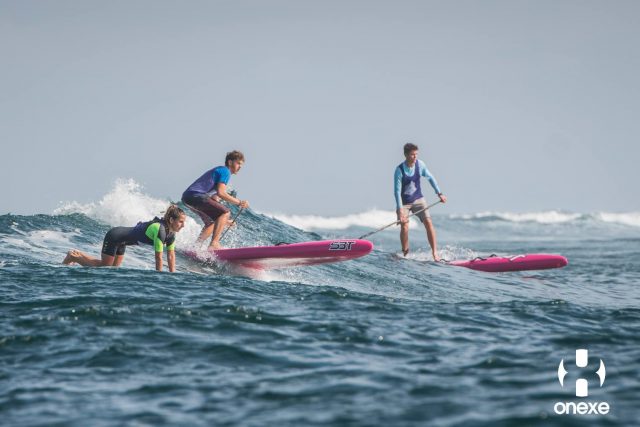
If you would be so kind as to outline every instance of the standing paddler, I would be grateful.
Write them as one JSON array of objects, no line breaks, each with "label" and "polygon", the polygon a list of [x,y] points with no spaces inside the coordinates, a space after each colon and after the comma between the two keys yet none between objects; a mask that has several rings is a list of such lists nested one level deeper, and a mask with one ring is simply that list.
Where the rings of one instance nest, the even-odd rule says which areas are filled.
[{"label": "standing paddler", "polygon": [[244,163],[244,155],[239,151],[232,151],[226,154],[224,166],[219,166],[207,171],[189,186],[182,195],[182,202],[203,220],[204,226],[198,239],[199,244],[212,235],[209,247],[213,249],[220,249],[219,241],[224,228],[232,223],[229,218],[230,210],[219,201],[223,200],[244,209],[249,206],[248,201],[239,199],[226,192],[226,188],[232,174],[238,174]]},{"label": "standing paddler", "polygon": [[409,211],[415,212],[425,227],[429,244],[435,261],[441,260],[437,253],[437,243],[435,230],[431,218],[426,201],[421,190],[420,180],[422,176],[427,179],[442,203],[446,203],[447,198],[441,191],[435,179],[426,166],[424,162],[418,159],[418,148],[415,144],[407,143],[404,147],[405,161],[396,167],[394,175],[394,189],[397,217],[401,224],[400,238],[404,257],[409,251],[409,228],[408,219]]}]

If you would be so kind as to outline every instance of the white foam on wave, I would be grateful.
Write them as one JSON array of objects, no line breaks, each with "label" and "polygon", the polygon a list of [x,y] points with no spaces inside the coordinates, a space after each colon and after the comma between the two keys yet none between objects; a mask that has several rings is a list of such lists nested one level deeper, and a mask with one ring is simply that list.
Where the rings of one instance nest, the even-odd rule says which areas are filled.
[{"label": "white foam on wave", "polygon": [[[74,201],[62,203],[54,212],[55,215],[81,213],[111,226],[124,225],[133,225],[139,221],[144,221],[163,214],[170,201],[152,197],[143,193],[143,187],[132,179],[118,179],[111,190],[100,201],[84,204]],[[640,227],[640,212],[618,213],[603,212],[591,214],[576,213],[552,210],[545,211],[522,213],[490,211],[468,214],[451,214],[446,217],[450,219],[479,220],[495,218],[505,221],[518,223],[531,222],[546,224],[561,224],[587,219],[636,227]],[[377,229],[396,221],[395,211],[372,209],[364,212],[340,216],[296,215],[281,213],[264,213],[264,214],[305,231],[322,230],[342,230],[355,226]],[[195,241],[202,226],[189,216],[184,228],[178,235],[178,243],[191,242]],[[420,224],[415,219],[409,222],[412,229]]]},{"label": "white foam on wave", "polygon": [[[147,221],[156,216],[162,217],[171,201],[155,198],[143,193],[143,186],[132,179],[118,179],[111,190],[100,201],[83,204],[74,201],[62,203],[60,207],[54,210],[54,215],[60,215],[76,213],[80,213],[111,226],[132,226],[141,221]],[[183,229],[177,234],[176,239],[177,244],[182,245],[186,243],[195,241],[202,227],[192,218],[188,216]]]},{"label": "white foam on wave", "polygon": [[[343,230],[353,226],[380,228],[396,220],[396,213],[393,211],[388,211],[374,209],[361,213],[332,217],[327,217],[315,215],[291,215],[279,213],[265,213],[264,215],[277,219],[287,224],[306,231],[319,230]],[[410,221],[410,228],[417,227],[417,221]]]},{"label": "white foam on wave", "polygon": [[449,219],[475,220],[479,220],[495,218],[505,221],[518,223],[527,222],[531,222],[543,224],[559,224],[585,220],[591,220],[636,227],[640,227],[640,212],[615,213],[601,212],[587,214],[581,213],[564,212],[555,210],[546,211],[523,213],[501,212],[493,212],[489,211],[471,214],[455,214],[449,215]]},{"label": "white foam on wave", "polygon": [[134,224],[144,218],[162,215],[168,205],[168,201],[153,198],[142,193],[143,187],[132,179],[117,179],[115,183],[113,189],[97,202],[82,204],[75,201],[63,202],[61,206],[53,211],[54,215],[59,215],[75,213],[81,213],[99,221],[111,225],[122,225],[132,223]]},{"label": "white foam on wave", "polygon": [[0,244],[4,248],[4,252],[19,257],[23,256],[25,252],[38,259],[45,262],[61,259],[59,254],[72,246],[71,239],[75,236],[79,235],[79,231],[67,232],[52,230],[38,230],[26,232],[19,229],[19,225],[15,224],[14,229],[20,236],[4,236],[0,237]]},{"label": "white foam on wave", "polygon": [[[449,214],[446,218],[453,220],[489,220],[494,219],[507,222],[520,223],[525,223],[529,222],[543,224],[567,224],[578,221],[591,220],[636,227],[640,227],[640,212],[618,213],[611,213],[603,212],[589,214],[551,210],[545,211],[520,213],[499,211],[490,211],[468,214]],[[314,215],[294,215],[279,213],[267,213],[263,214],[305,231],[322,230],[343,230],[353,226],[377,229],[389,224],[395,220],[396,216],[394,211],[373,209],[360,213],[334,217]],[[418,221],[412,220],[409,227],[414,228],[419,226]]]},{"label": "white foam on wave", "polygon": [[[317,230],[342,230],[354,226],[377,228],[387,225],[395,220],[396,216],[395,212],[375,209],[360,213],[342,216],[328,217],[313,215],[292,215],[276,213],[272,214],[264,214],[306,231]],[[499,212],[483,212],[471,214],[453,214],[446,216],[450,219],[477,220],[496,218],[511,222],[536,222],[546,224],[571,222],[581,218],[584,214],[555,211],[546,211],[544,212],[521,213]],[[414,220],[409,222],[412,229],[420,224]]]},{"label": "white foam on wave", "polygon": [[[438,256],[443,260],[449,261],[460,260],[466,260],[475,258],[477,256],[476,252],[468,248],[457,246],[446,245],[446,246],[440,248],[437,252]],[[431,251],[423,248],[419,248],[415,250],[411,250],[405,257],[401,250],[394,253],[395,256],[400,259],[407,259],[424,262],[427,261],[433,262],[434,260]]]},{"label": "white foam on wave", "polygon": [[577,213],[570,213],[553,210],[551,211],[534,212],[526,213],[498,212],[493,212],[489,211],[471,214],[453,214],[448,217],[452,219],[475,220],[479,220],[491,218],[497,218],[505,221],[514,222],[535,222],[543,224],[565,223],[574,221],[583,217],[583,214]]},{"label": "white foam on wave", "polygon": [[619,224],[636,227],[640,227],[640,212],[618,213],[604,213],[600,213],[594,214],[594,217],[599,220],[604,222],[611,223]]}]

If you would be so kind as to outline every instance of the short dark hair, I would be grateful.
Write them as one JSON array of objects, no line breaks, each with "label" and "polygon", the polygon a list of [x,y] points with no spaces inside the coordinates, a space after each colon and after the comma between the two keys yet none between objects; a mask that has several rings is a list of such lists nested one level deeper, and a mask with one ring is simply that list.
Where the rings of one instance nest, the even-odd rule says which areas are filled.
[{"label": "short dark hair", "polygon": [[406,143],[404,146],[404,154],[407,155],[411,152],[413,151],[417,151],[419,149],[418,146],[412,143]]},{"label": "short dark hair", "polygon": [[244,161],[244,156],[242,152],[235,150],[234,151],[228,152],[226,155],[225,162],[225,166],[228,166],[228,162],[231,161],[241,160]]}]

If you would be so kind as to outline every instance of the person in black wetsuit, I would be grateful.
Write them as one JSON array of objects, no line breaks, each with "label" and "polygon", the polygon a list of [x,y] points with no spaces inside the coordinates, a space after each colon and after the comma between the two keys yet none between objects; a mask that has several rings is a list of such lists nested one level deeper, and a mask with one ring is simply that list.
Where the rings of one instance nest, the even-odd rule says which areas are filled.
[{"label": "person in black wetsuit", "polygon": [[184,211],[175,205],[170,205],[162,219],[158,218],[145,222],[139,222],[135,227],[115,227],[108,231],[104,238],[100,260],[75,249],[68,252],[62,264],[68,265],[76,263],[87,267],[118,266],[122,263],[127,245],[145,244],[154,246],[156,271],[162,271],[163,266],[162,255],[165,245],[167,249],[167,261],[170,272],[175,272],[175,234],[183,228],[186,218]]}]

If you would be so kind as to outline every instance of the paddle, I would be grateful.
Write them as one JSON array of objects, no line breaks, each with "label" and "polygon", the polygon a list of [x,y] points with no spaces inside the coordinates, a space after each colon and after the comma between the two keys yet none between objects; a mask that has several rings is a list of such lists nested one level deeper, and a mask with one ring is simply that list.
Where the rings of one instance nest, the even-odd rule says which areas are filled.
[{"label": "paddle", "polygon": [[[389,224],[381,228],[363,235],[358,238],[359,239],[363,239],[374,234],[384,230],[394,225],[400,224],[400,220],[396,220],[396,221]],[[441,200],[437,200],[439,201],[433,203],[418,211],[412,213],[406,217],[407,219],[424,211],[429,209],[438,204],[441,203]]]},{"label": "paddle", "polygon": [[231,224],[227,227],[223,233],[220,238],[220,240],[222,240],[231,227],[235,224],[237,219],[245,208],[241,207],[236,214],[233,219]]}]

